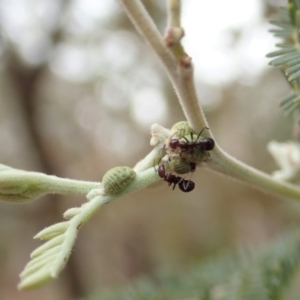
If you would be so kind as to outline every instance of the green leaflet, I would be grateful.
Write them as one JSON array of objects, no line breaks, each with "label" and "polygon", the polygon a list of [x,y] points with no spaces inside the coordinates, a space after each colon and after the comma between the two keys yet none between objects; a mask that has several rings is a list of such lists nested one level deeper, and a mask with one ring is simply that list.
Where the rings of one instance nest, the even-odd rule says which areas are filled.
[{"label": "green leaflet", "polygon": [[278,28],[269,30],[273,35],[282,39],[281,43],[276,44],[276,47],[280,48],[279,50],[269,53],[267,57],[273,58],[269,63],[269,65],[280,67],[285,77],[292,87],[294,93],[284,98],[281,102],[281,106],[285,112],[285,116],[292,116],[300,111],[300,106],[298,102],[300,98],[300,25],[300,0],[289,0],[288,7],[284,8],[280,8],[274,18],[270,23]]}]

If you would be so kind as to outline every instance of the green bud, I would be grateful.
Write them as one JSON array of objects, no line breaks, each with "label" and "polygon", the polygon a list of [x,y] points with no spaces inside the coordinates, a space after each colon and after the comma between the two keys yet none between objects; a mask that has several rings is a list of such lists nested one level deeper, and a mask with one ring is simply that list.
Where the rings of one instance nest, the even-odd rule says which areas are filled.
[{"label": "green bud", "polygon": [[131,168],[126,166],[121,166],[110,169],[105,175],[104,175],[102,180],[101,187],[103,190],[104,194],[110,195],[111,194],[116,194],[121,191],[131,183],[134,179],[136,175],[135,171]]}]

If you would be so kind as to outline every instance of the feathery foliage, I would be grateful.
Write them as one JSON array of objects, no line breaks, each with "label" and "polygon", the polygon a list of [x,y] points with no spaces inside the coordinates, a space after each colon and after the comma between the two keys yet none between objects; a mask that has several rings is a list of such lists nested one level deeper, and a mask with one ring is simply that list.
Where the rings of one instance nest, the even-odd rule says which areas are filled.
[{"label": "feathery foliage", "polygon": [[[18,287],[21,291],[35,288],[57,277],[65,266],[71,254],[72,249],[75,243],[79,229],[98,211],[103,205],[127,193],[149,185],[157,181],[159,177],[152,168],[133,176],[134,170],[130,171],[128,167],[117,167],[108,171],[104,176],[104,180],[98,189],[93,189],[87,194],[88,202],[83,203],[80,207],[70,208],[64,214],[64,218],[68,220],[47,227],[40,232],[33,238],[45,241],[45,243],[32,252],[30,261],[25,267],[23,271],[20,275],[21,281]],[[110,194],[105,194],[106,189]]]},{"label": "feathery foliage", "polygon": [[79,229],[97,210],[105,202],[105,198],[98,196],[85,203],[81,207],[71,208],[64,213],[64,218],[69,220],[52,225],[46,228],[37,234],[34,238],[46,241],[43,245],[39,246],[31,255],[31,260],[25,267],[23,271],[20,275],[21,281],[19,285],[19,289],[26,290],[42,285],[53,278],[57,278],[62,269],[64,268],[68,260],[75,242]]},{"label": "feathery foliage", "polygon": [[263,248],[264,249],[241,251],[229,254],[224,254],[196,266],[187,272],[183,272],[177,275],[163,275],[159,278],[153,279],[146,278],[139,280],[131,286],[117,290],[109,291],[90,297],[86,300],[115,300],[119,299],[142,300],[160,300],[165,299],[190,300],[192,299],[203,300],[274,300],[285,299],[285,293],[298,267],[300,259],[300,231],[296,230]]},{"label": "feathery foliage", "polygon": [[283,38],[283,42],[275,45],[281,49],[268,54],[267,57],[274,58],[268,63],[273,66],[277,66],[281,68],[293,91],[293,92],[282,100],[281,105],[285,111],[285,115],[287,116],[300,111],[300,0],[289,0],[288,8],[280,8],[274,20],[270,22],[272,24],[280,28],[270,30],[275,37]]}]

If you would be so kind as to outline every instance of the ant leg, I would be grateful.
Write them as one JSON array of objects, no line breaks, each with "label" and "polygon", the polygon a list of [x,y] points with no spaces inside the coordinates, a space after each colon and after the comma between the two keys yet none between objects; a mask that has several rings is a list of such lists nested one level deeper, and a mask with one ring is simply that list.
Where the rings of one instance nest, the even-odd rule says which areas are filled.
[{"label": "ant leg", "polygon": [[189,142],[189,140],[185,137],[181,137],[187,142]]},{"label": "ant leg", "polygon": [[176,181],[173,185],[173,189],[171,190],[174,190],[177,184]]},{"label": "ant leg", "polygon": [[185,181],[183,177],[182,176],[178,182],[177,182],[180,189],[181,189],[180,185],[182,181],[183,184],[183,188],[185,189],[184,182]]},{"label": "ant leg", "polygon": [[194,163],[190,163],[191,171],[190,169],[191,174],[195,172],[196,170],[197,165]]},{"label": "ant leg", "polygon": [[191,130],[190,134],[191,138],[191,142],[195,141],[193,139],[193,132]]},{"label": "ant leg", "polygon": [[177,134],[178,130],[170,136],[169,139],[172,139],[173,136]]},{"label": "ant leg", "polygon": [[[186,130],[184,128],[180,128],[176,131],[176,135],[178,132],[183,132]],[[181,133],[180,134],[181,137]]]},{"label": "ant leg", "polygon": [[208,127],[204,127],[199,133],[195,141],[197,141],[201,135],[202,133],[205,129],[209,130],[209,128]]},{"label": "ant leg", "polygon": [[190,171],[190,175],[188,180],[185,180],[185,178],[182,178],[183,182],[183,187],[186,188],[189,186],[189,182],[191,181],[193,173],[197,170],[196,169],[197,165],[194,163],[190,163],[191,170]]}]

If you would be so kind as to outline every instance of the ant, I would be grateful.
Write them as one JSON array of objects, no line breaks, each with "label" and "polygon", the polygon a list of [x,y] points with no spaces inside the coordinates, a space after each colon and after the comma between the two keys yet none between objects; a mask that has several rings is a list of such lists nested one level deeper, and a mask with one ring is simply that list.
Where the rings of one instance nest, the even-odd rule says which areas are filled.
[{"label": "ant", "polygon": [[209,129],[208,127],[204,127],[197,136],[197,137],[194,141],[194,136],[193,132],[190,133],[191,137],[191,141],[189,141],[186,137],[182,137],[185,141],[183,142],[176,138],[172,138],[170,142],[169,143],[169,147],[173,150],[177,150],[175,149],[179,148],[184,152],[191,150],[197,149],[203,152],[205,151],[209,151],[213,149],[215,144],[214,140],[211,138],[207,137],[200,140],[199,139],[202,133],[205,129]]},{"label": "ant", "polygon": [[195,184],[194,182],[190,180],[186,180],[182,177],[174,175],[171,173],[167,173],[166,175],[166,172],[164,164],[160,164],[157,171],[159,176],[164,179],[164,181],[168,182],[170,187],[171,184],[173,184],[173,191],[178,183],[178,185],[179,189],[184,192],[189,192],[193,190],[195,186]]}]

